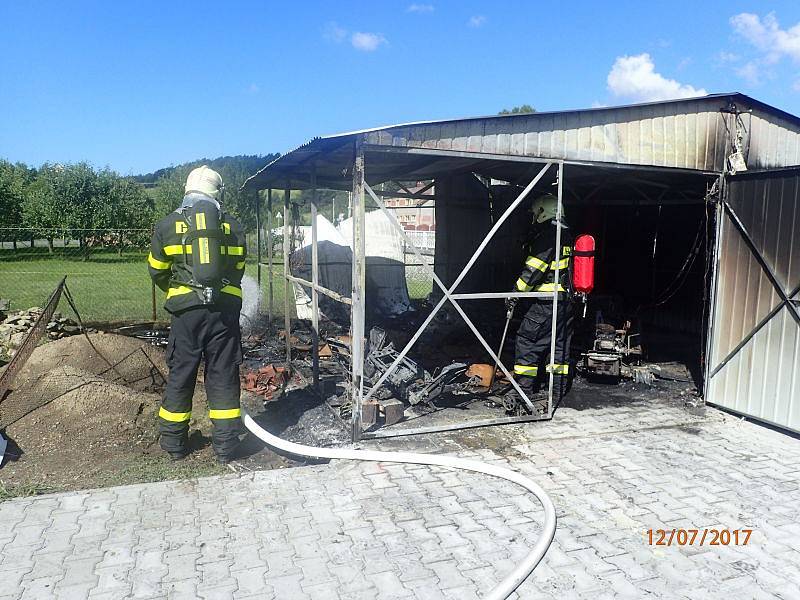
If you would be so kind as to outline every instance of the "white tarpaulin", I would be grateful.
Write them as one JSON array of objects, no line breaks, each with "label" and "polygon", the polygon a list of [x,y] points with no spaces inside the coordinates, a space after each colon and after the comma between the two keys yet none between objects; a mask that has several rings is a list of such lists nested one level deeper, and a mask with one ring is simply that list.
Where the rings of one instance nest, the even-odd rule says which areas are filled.
[{"label": "white tarpaulin", "polygon": [[[386,318],[398,316],[412,310],[406,280],[402,238],[392,226],[387,216],[380,211],[366,213],[366,308],[368,314],[378,318]],[[351,297],[352,259],[352,219],[345,220],[337,228],[322,215],[317,215],[317,228],[319,264],[319,284],[346,297]],[[299,247],[292,255],[291,264],[292,274],[311,281],[311,226],[298,227]],[[349,321],[349,308],[320,294],[320,309],[328,318],[340,322]],[[294,287],[298,319],[311,319],[310,291],[295,283]]]},{"label": "white tarpaulin", "polygon": [[[380,210],[365,213],[365,237],[367,310],[379,316],[386,317],[398,316],[412,310],[407,286],[402,237],[393,226],[388,216]],[[341,222],[337,228],[352,249],[352,217]]]}]

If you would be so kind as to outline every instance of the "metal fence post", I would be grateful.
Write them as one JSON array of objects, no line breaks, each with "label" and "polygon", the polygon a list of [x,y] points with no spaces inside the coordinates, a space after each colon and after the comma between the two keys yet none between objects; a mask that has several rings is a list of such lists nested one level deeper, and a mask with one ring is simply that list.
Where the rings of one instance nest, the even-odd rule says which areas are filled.
[{"label": "metal fence post", "polygon": [[260,190],[255,191],[256,196],[255,201],[256,238],[257,248],[257,279],[259,295],[261,291],[262,275],[262,247],[261,224],[260,214],[261,212],[261,201]]},{"label": "metal fence post", "polygon": [[351,364],[352,386],[352,438],[354,442],[360,440],[362,423],[362,387],[364,355],[365,303],[365,228],[364,173],[365,167],[363,141],[360,135],[355,142],[355,156],[353,172],[352,210],[353,218],[353,249],[351,327]]},{"label": "metal fence post", "polygon": [[[563,162],[558,162],[558,171],[556,230],[555,266],[552,305],[552,312],[551,331],[548,387],[547,410],[548,417],[552,417],[553,411],[553,396],[555,376],[555,369],[556,337],[558,333],[558,315],[559,305],[558,301],[560,277],[560,267],[562,254],[561,241],[563,206],[563,188],[564,166]],[[565,357],[568,365],[570,357]],[[562,378],[568,375],[562,373]]]},{"label": "metal fence post", "polygon": [[316,166],[312,164],[310,177],[312,189],[311,212],[311,232],[312,238],[311,242],[312,250],[311,261],[312,265],[312,282],[314,286],[311,291],[312,303],[312,359],[313,387],[319,388],[319,296],[318,287],[319,283],[318,260],[318,240],[317,219],[318,209],[317,205],[318,193],[316,178]]},{"label": "metal fence post", "polygon": [[273,210],[272,194],[273,190],[270,188],[268,191],[268,206],[267,225],[268,229],[267,236],[268,246],[267,250],[268,258],[268,311],[269,329],[271,332],[273,315],[273,240],[272,236],[273,222],[272,210]]},{"label": "metal fence post", "polygon": [[290,340],[291,332],[291,324],[289,308],[289,297],[291,284],[289,278],[290,231],[289,226],[290,210],[289,212],[290,196],[290,183],[288,180],[284,192],[283,244],[284,278],[284,320],[285,330],[286,360],[287,366],[291,364],[291,344]]},{"label": "metal fence post", "polygon": [[[156,287],[155,282],[151,280],[151,303],[152,315],[151,313],[153,323],[157,322],[157,308],[156,291]],[[155,224],[151,228],[151,239],[154,233]]]}]

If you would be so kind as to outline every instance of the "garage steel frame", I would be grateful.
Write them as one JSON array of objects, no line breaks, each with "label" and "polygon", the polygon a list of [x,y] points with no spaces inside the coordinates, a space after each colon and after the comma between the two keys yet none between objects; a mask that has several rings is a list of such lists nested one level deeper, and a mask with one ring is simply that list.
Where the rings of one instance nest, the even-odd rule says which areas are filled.
[{"label": "garage steel frame", "polygon": [[[549,298],[553,303],[551,358],[555,352],[557,320],[559,305],[557,292],[496,292],[457,294],[457,289],[502,225],[524,201],[535,187],[552,168],[557,169],[558,199],[557,219],[560,223],[563,210],[564,161],[525,157],[521,162],[541,165],[540,169],[484,237],[451,286],[447,287],[436,274],[433,267],[405,232],[394,214],[379,197],[385,194],[377,192],[366,182],[366,152],[392,151],[378,146],[367,147],[360,136],[355,140],[352,185],[353,209],[353,261],[351,298],[347,298],[319,284],[318,275],[317,218],[318,195],[314,163],[309,164],[312,195],[311,206],[311,255],[312,282],[292,275],[289,267],[290,229],[290,201],[291,181],[287,181],[284,191],[284,267],[284,323],[287,363],[291,363],[290,284],[294,282],[310,289],[312,296],[312,358],[314,387],[319,385],[319,293],[349,306],[351,310],[351,394],[352,410],[351,433],[353,441],[365,438],[390,437],[551,419],[555,408],[553,403],[554,373],[549,368],[548,398],[545,414],[472,421],[451,425],[367,432],[363,431],[363,408],[370,403],[377,404],[372,396],[409,352],[446,302],[450,302],[491,358],[509,380],[528,408],[534,413],[534,405],[515,380],[512,374],[488,343],[461,306],[460,301],[498,298]],[[442,297],[385,373],[365,395],[363,376],[365,352],[365,297],[366,281],[365,220],[367,195],[371,198],[385,215],[442,293]],[[415,150],[416,154],[442,155],[440,151]],[[557,231],[557,251],[560,256],[561,227]],[[273,273],[272,252],[268,256],[268,271]],[[559,276],[560,263],[557,263],[556,280]],[[492,160],[483,155],[482,160]]]},{"label": "garage steel frame", "polygon": [[[600,167],[626,173],[665,170],[679,174],[684,169],[614,164],[596,164],[584,161],[522,156],[509,156],[431,148],[408,148],[366,143],[367,135],[359,134],[352,140],[352,162],[343,175],[351,175],[353,262],[350,299],[320,284],[317,239],[318,186],[317,172],[319,159],[315,157],[298,166],[295,176],[305,178],[303,182],[285,178],[284,183],[283,241],[284,245],[284,325],[287,363],[292,363],[290,304],[291,284],[296,283],[310,290],[312,299],[312,351],[313,381],[316,389],[319,383],[319,293],[348,306],[351,314],[350,399],[352,405],[351,434],[352,440],[401,436],[552,419],[555,408],[553,399],[554,373],[548,368],[547,404],[545,413],[468,421],[462,423],[414,428],[389,427],[376,431],[363,431],[364,415],[378,409],[373,395],[409,352],[448,301],[475,336],[490,358],[495,361],[530,411],[534,407],[507,367],[481,334],[463,309],[462,301],[508,298],[553,298],[550,357],[554,356],[559,305],[557,292],[493,292],[459,293],[457,289],[502,225],[525,200],[546,174],[555,175],[558,191],[558,221],[563,213],[563,199],[566,187],[565,165],[580,167]],[[496,163],[524,163],[533,168],[516,183],[525,187],[484,236],[468,261],[449,287],[438,276],[429,260],[404,231],[392,210],[382,200],[387,194],[367,183],[368,157],[373,156],[393,157],[398,155],[410,155],[433,159],[451,158],[466,161],[458,171],[467,172],[479,164]],[[384,213],[439,290],[442,296],[392,364],[371,389],[364,390],[366,280],[365,221],[367,197]],[[289,265],[291,204],[290,193],[294,183],[312,192],[311,205],[311,281],[293,275]],[[561,228],[557,228],[557,245],[560,253]],[[269,273],[273,272],[272,256],[269,255]],[[706,172],[692,174],[708,176]],[[657,187],[657,182],[646,182]]]}]

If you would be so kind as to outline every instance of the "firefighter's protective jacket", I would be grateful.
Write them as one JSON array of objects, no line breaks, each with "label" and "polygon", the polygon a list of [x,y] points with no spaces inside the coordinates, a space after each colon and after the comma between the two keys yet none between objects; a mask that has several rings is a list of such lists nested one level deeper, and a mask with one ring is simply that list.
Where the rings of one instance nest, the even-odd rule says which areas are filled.
[{"label": "firefighter's protective jacket", "polygon": [[[557,223],[553,220],[550,225],[543,226],[539,234],[529,243],[525,265],[515,285],[517,291],[524,292],[534,291],[539,292],[569,292],[571,288],[570,283],[570,262],[574,240],[565,225],[561,224],[561,249],[560,258],[556,261],[556,243]],[[559,267],[559,282],[555,281],[555,269]]]},{"label": "firefighter's protective jacket", "polygon": [[[148,259],[149,273],[156,285],[167,294],[165,309],[172,314],[204,304],[195,289],[183,284],[192,281],[192,243],[183,243],[188,226],[179,209],[160,220],[155,227]],[[242,297],[241,282],[245,266],[246,252],[245,235],[241,224],[229,214],[222,212],[220,219],[224,235],[221,250],[222,270],[225,283],[220,289],[216,303],[220,308],[237,312],[241,311]],[[184,200],[184,205],[191,199],[188,195]]]}]

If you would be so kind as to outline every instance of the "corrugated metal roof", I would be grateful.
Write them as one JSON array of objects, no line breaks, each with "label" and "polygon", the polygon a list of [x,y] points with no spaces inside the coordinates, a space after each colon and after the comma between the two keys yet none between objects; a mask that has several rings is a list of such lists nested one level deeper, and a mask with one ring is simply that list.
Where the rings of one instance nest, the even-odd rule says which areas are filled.
[{"label": "corrugated metal roof", "polygon": [[[316,162],[319,180],[333,187],[347,187],[348,168],[352,160],[352,145],[357,136],[363,136],[368,145],[383,147],[462,151],[480,154],[495,160],[505,157],[524,157],[624,165],[651,166],[718,172],[724,169],[727,149],[726,128],[734,125],[725,112],[733,104],[741,114],[748,168],[766,168],[800,164],[800,118],[739,93],[729,93],[687,99],[612,107],[417,122],[373,128],[316,138],[270,163],[244,184],[249,188],[281,187],[291,180],[299,187],[307,187],[310,163]],[[397,165],[399,177],[408,164]]]}]

